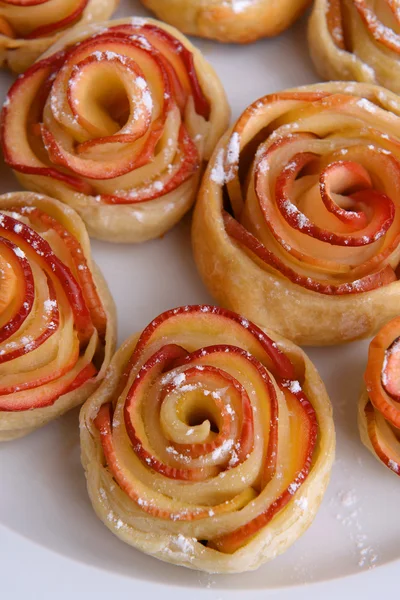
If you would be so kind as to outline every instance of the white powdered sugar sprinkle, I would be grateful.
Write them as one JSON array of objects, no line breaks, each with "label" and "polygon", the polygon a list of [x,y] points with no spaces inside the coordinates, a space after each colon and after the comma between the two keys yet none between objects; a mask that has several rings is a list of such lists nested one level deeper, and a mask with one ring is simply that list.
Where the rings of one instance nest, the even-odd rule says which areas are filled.
[{"label": "white powdered sugar sprinkle", "polygon": [[398,464],[394,461],[391,458],[388,463],[389,468],[396,473],[400,473],[400,468]]},{"label": "white powdered sugar sprinkle", "polygon": [[237,168],[237,164],[239,160],[240,148],[240,137],[238,133],[234,131],[227,145],[226,152],[224,148],[222,148],[218,151],[214,165],[211,171],[210,178],[213,182],[220,186],[222,186],[234,179]]}]

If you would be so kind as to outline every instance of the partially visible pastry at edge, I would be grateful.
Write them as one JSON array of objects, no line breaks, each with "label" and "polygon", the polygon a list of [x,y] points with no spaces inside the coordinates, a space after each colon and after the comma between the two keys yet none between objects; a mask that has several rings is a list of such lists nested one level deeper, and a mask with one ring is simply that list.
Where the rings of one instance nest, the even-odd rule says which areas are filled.
[{"label": "partially visible pastry at edge", "polygon": [[164,561],[207,572],[230,573],[252,570],[283,552],[302,535],[315,516],[327,486],[334,458],[335,435],[329,398],[315,368],[300,348],[273,333],[264,331],[235,313],[214,306],[186,306],[167,311],[152,321],[140,335],[128,339],[115,355],[102,385],[82,408],[80,420],[82,460],[86,472],[88,491],[96,514],[112,532],[127,544]]},{"label": "partially visible pastry at edge", "polygon": [[118,0],[0,0],[0,66],[7,66],[12,70],[19,73],[23,72],[67,30],[78,24],[97,22],[110,18],[118,4]]},{"label": "partially visible pastry at edge", "polygon": [[187,34],[199,36],[225,42],[249,43],[263,37],[270,37],[278,35],[290,26],[304,11],[306,7],[310,4],[310,0],[170,0],[141,0],[144,5],[155,13],[160,19],[164,20]]},{"label": "partially visible pastry at edge", "polygon": [[32,193],[17,192],[0,196],[0,441],[8,440],[23,436],[85,401],[98,386],[114,352],[116,321],[114,305],[105,281],[91,258],[89,239],[82,221],[75,212],[58,201]]},{"label": "partially visible pastry at edge", "polygon": [[372,335],[389,319],[399,314],[400,284],[398,280],[400,257],[400,100],[394,93],[374,85],[333,82],[284,91],[261,98],[244,111],[230,132],[225,135],[216,149],[202,183],[193,219],[193,244],[196,263],[206,285],[219,303],[301,344],[326,345],[340,343]]},{"label": "partially visible pastry at edge", "polygon": [[9,91],[2,113],[2,146],[5,160],[25,188],[52,195],[73,207],[83,218],[91,236],[114,242],[142,242],[162,235],[178,222],[190,208],[197,193],[204,161],[208,159],[229,122],[229,109],[223,88],[216,74],[197,49],[182,35],[171,27],[150,19],[132,18],[77,28],[67,34],[18,79]]},{"label": "partially visible pastry at edge", "polygon": [[400,6],[398,0],[316,0],[309,24],[309,43],[311,55],[319,74],[326,79],[356,80],[362,82],[377,83],[400,94]]},{"label": "partially visible pastry at edge", "polygon": [[400,318],[396,318],[386,324],[372,341],[369,348],[368,361],[364,378],[366,386],[361,396],[359,404],[359,425],[362,441],[366,446],[376,457],[380,461],[394,473],[400,477]]}]

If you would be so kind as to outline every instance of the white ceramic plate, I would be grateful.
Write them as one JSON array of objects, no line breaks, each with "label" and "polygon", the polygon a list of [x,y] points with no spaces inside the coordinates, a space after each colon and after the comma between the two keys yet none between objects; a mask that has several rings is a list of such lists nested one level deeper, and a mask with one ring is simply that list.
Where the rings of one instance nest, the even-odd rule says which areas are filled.
[{"label": "white ceramic plate", "polygon": [[[209,576],[161,563],[134,550],[116,539],[94,515],[86,492],[84,477],[79,458],[78,411],[73,411],[58,421],[24,439],[2,445],[0,449],[1,472],[0,523],[10,530],[46,548],[82,563],[129,577],[151,594],[153,584],[173,585],[189,589],[192,597],[195,589],[214,588],[218,590],[260,590],[338,578],[400,559],[400,523],[398,507],[399,481],[376,461],[360,442],[356,422],[356,406],[366,360],[367,342],[333,348],[307,350],[323,377],[333,402],[337,435],[337,457],[330,485],[319,513],[310,529],[287,553],[253,573],[231,576]],[[212,301],[198,277],[190,249],[190,216],[161,240],[138,246],[114,245],[93,241],[94,256],[109,283],[118,308],[120,340],[142,328],[162,311],[179,305]],[[214,66],[225,85],[235,119],[254,99],[271,92],[317,81],[308,54],[306,40],[306,19],[278,39],[261,41],[248,47],[224,46],[201,40],[195,42]],[[5,165],[0,163],[0,193],[20,189]],[[118,15],[145,15],[146,11],[135,0],[126,0]],[[0,101],[12,81],[11,75],[1,72],[0,77]]]}]

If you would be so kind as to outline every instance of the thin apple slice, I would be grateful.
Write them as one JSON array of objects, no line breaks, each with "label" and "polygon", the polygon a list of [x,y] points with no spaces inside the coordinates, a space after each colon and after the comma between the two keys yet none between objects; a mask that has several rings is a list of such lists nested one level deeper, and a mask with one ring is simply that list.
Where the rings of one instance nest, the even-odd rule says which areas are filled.
[{"label": "thin apple slice", "polygon": [[[283,486],[287,486],[281,494],[265,511],[249,522],[232,533],[213,539],[210,545],[223,553],[232,553],[236,551],[246,543],[272,520],[275,515],[294,499],[294,496],[306,479],[310,471],[314,452],[317,441],[318,427],[315,411],[303,392],[298,382],[285,382],[285,385],[281,385],[281,389],[284,395],[292,421],[291,429],[296,433],[296,439],[291,440],[290,447],[286,449],[290,453],[291,465],[289,470],[285,475],[285,481],[282,482]],[[271,444],[268,450],[267,463],[273,460],[273,455],[277,447]]]},{"label": "thin apple slice", "polygon": [[[369,31],[376,41],[382,44],[392,51],[399,55],[400,52],[400,35],[395,31],[379,21],[373,9],[367,4],[366,0],[352,0],[355,6]],[[393,16],[396,20],[398,28],[400,25],[400,19],[398,13],[398,6],[394,4],[391,0],[381,0],[393,9]]]},{"label": "thin apple slice", "polygon": [[107,319],[104,308],[100,300],[93,278],[91,271],[88,266],[87,260],[80,244],[76,237],[71,234],[55,219],[37,208],[29,213],[30,220],[34,223],[38,222],[55,231],[66,246],[71,256],[75,266],[75,275],[82,289],[86,304],[90,312],[93,325],[97,330],[101,339],[104,339],[107,323]]},{"label": "thin apple slice", "polygon": [[[17,245],[4,237],[0,237],[0,246],[2,255],[17,277],[16,292],[12,302],[0,313],[0,344],[11,337],[22,325],[31,311],[33,306],[35,291],[32,270],[24,254]],[[0,230],[3,225],[5,216],[0,214]],[[6,272],[11,277],[8,267]]]},{"label": "thin apple slice", "polygon": [[[27,225],[12,218],[11,216],[4,214],[2,217],[1,227],[12,243],[16,243],[23,248],[18,251],[25,256],[24,251],[28,255],[33,253],[37,262],[43,266],[44,270],[48,272],[50,276],[56,276],[65,292],[70,302],[71,307],[74,314],[75,323],[80,339],[84,342],[89,342],[94,330],[89,311],[86,305],[81,288],[68,267],[62,263],[60,259],[54,254],[49,244],[35,231]],[[14,232],[16,224],[18,227],[18,233]]]},{"label": "thin apple slice", "polygon": [[330,0],[328,5],[327,16],[327,22],[329,31],[336,46],[342,50],[345,50],[345,45],[343,25],[343,16],[342,11],[341,0]]},{"label": "thin apple slice", "polygon": [[394,319],[388,323],[383,327],[372,341],[369,348],[368,360],[364,378],[371,403],[383,417],[396,428],[400,428],[400,405],[390,394],[394,392],[393,396],[397,399],[398,387],[398,347],[399,319]]},{"label": "thin apple slice", "polygon": [[400,476],[400,438],[396,436],[389,424],[374,407],[370,401],[365,405],[365,414],[367,422],[367,427],[368,435],[374,450],[379,459],[390,469],[396,474]]},{"label": "thin apple slice", "polygon": [[[26,37],[26,39],[34,39],[46,37],[53,35],[58,31],[72,25],[75,22],[81,17],[84,11],[88,4],[89,0],[78,0],[77,4],[72,11],[61,19],[42,26],[38,27],[29,33]],[[35,4],[39,4],[36,1]]]},{"label": "thin apple slice", "polygon": [[46,313],[45,319],[46,321],[42,329],[41,333],[27,343],[23,344],[23,337],[20,341],[20,345],[16,349],[9,351],[4,351],[0,352],[0,364],[14,360],[23,355],[33,351],[40,347],[48,339],[56,332],[59,326],[59,312],[54,285],[48,277],[49,293],[49,298],[47,302],[50,309]]},{"label": "thin apple slice", "polygon": [[278,256],[268,249],[254,236],[228,213],[224,212],[223,217],[226,230],[229,236],[240,244],[245,247],[263,263],[279,273],[291,281],[307,289],[320,293],[328,295],[342,295],[352,293],[359,293],[363,291],[369,291],[388,284],[397,280],[396,274],[390,266],[386,266],[379,270],[355,281],[337,284],[302,275],[282,261]]}]

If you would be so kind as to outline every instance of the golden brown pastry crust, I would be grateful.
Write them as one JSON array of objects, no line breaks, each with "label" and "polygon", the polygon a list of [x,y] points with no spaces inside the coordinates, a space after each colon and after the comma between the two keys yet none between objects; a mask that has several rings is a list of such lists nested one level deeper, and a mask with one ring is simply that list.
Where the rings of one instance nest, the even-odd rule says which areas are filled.
[{"label": "golden brown pastry crust", "polygon": [[[95,0],[46,0],[43,4],[22,6],[1,2],[0,9],[0,67],[9,67],[13,72],[21,73],[31,66],[39,56],[43,53],[63,35],[67,28],[102,21],[110,18],[117,7],[119,0],[103,0],[99,2]],[[79,15],[73,20],[51,32],[44,32],[32,38],[28,37],[32,32],[44,26],[48,26],[60,21],[77,11]]]},{"label": "golden brown pastry crust", "polygon": [[[103,378],[115,348],[116,338],[116,313],[114,303],[102,274],[91,258],[89,239],[82,221],[75,212],[58,201],[48,197],[29,192],[16,192],[0,196],[0,210],[3,216],[10,214],[14,215],[17,230],[19,221],[30,223],[29,216],[31,209],[37,209],[57,220],[79,243],[88,267],[91,271],[96,290],[106,316],[105,340],[98,345],[98,357],[97,372],[73,390],[64,393],[47,405],[39,407],[33,405],[29,408],[14,410],[0,409],[0,442],[21,437],[42,426],[71,409],[83,403],[98,386]],[[1,346],[1,356],[20,345],[27,346],[35,336],[32,332],[32,320],[29,326],[28,318],[13,335],[4,340]],[[19,373],[20,385],[24,383],[24,367],[26,370],[26,376],[32,376],[32,366],[29,362],[25,367],[21,365],[21,357],[0,364],[3,387],[6,375]],[[51,348],[45,343],[24,355],[23,359],[29,358],[42,368],[46,365],[47,359],[54,362]],[[29,257],[29,262],[34,271],[36,288],[35,293],[35,301],[39,303],[42,292],[42,275],[37,273],[36,261]],[[11,405],[19,402],[18,393],[0,396],[0,402],[8,401]],[[29,316],[33,320],[40,317],[44,310],[34,304]],[[46,394],[46,383],[39,387],[31,390],[32,398],[38,390]],[[61,317],[60,326],[65,326],[66,314],[59,308]],[[8,211],[12,209],[26,211],[19,214]],[[57,257],[60,250],[52,246]],[[66,344],[66,329],[64,329],[63,338]],[[17,247],[16,254],[23,256]],[[44,226],[45,235],[48,235]],[[60,254],[61,261],[64,255]]]},{"label": "golden brown pastry crust", "polygon": [[[3,113],[3,145],[6,162],[13,168],[22,185],[31,190],[51,194],[74,208],[84,220],[91,236],[113,242],[142,242],[162,235],[178,222],[191,206],[197,193],[203,162],[208,160],[217,142],[229,124],[229,109],[223,88],[216,74],[197,49],[178,31],[154,20],[134,18],[76,28],[61,39],[11,88]],[[35,114],[37,95],[46,81],[49,89],[46,103],[41,115]],[[78,44],[67,58],[55,59],[56,54],[72,44]],[[58,76],[52,81],[47,69],[54,69]],[[92,85],[97,73],[101,74],[101,84]],[[20,148],[14,146],[14,139],[21,139]],[[70,93],[74,99],[73,109],[69,103]],[[127,43],[118,43],[122,35]],[[81,50],[86,60],[79,60]],[[37,139],[32,144],[32,130]]]},{"label": "golden brown pastry crust", "polygon": [[395,11],[397,2],[393,0],[331,0],[316,0],[309,23],[308,37],[311,56],[319,75],[328,80],[351,80],[382,85],[396,93],[400,93],[400,20]]},{"label": "golden brown pastry crust", "polygon": [[[218,308],[202,306],[171,310],[154,320],[141,335],[128,339],[116,353],[102,385],[82,408],[80,418],[82,461],[86,472],[88,491],[95,511],[104,524],[124,542],[161,560],[206,572],[231,573],[252,570],[285,551],[311,524],[327,486],[334,457],[335,436],[330,404],[324,386],[311,362],[299,347],[269,331],[269,343],[274,339],[272,355],[279,353],[282,366],[289,357],[298,381],[281,380],[276,370],[257,345],[268,339],[262,331],[247,321]],[[246,363],[254,365],[255,355],[267,368],[273,387],[268,393],[270,398],[277,394],[279,412],[264,416],[266,398],[261,388],[255,393],[249,391],[254,423],[253,431],[246,417],[246,433],[254,438],[253,450],[247,451],[243,429],[238,443],[233,446],[231,434],[218,447],[216,434],[204,432],[210,424],[203,412],[214,401],[221,415],[229,413],[234,423],[243,418],[231,390],[232,379],[240,381],[246,391],[251,389],[254,373]],[[308,447],[310,431],[299,434],[300,442],[284,437],[300,431],[294,423],[288,428],[287,418],[296,418],[290,404],[292,393],[306,395],[309,415],[317,415],[318,437],[314,446],[311,470],[303,482],[289,485],[287,501],[263,527],[246,525],[263,518],[263,509],[291,479],[280,470],[290,448],[296,448],[296,456],[302,456],[302,445]],[[182,352],[185,347],[191,351],[186,366],[157,366],[169,352]],[[262,483],[261,492],[255,491],[257,475],[263,472],[263,455],[267,464],[276,460],[269,483]],[[163,371],[151,376],[151,387],[142,397],[139,385],[147,386],[148,364]],[[127,414],[142,440],[130,441],[127,435]],[[221,388],[215,388],[213,377],[224,378],[228,372],[229,378]],[[216,326],[213,319],[231,319],[231,325]],[[179,417],[174,417],[174,393],[178,393]],[[134,387],[139,399],[128,406],[128,400]],[[190,453],[202,443],[200,457],[192,459]],[[218,373],[209,374],[212,364],[219,364]],[[160,405],[153,411],[152,405],[161,394]],[[195,424],[190,415],[193,411],[199,413]],[[200,385],[205,396],[190,396],[197,393]],[[176,448],[182,449],[182,462],[176,463],[180,456]],[[221,432],[225,430],[214,411]],[[175,444],[180,440],[186,442],[185,446]],[[283,390],[290,390],[289,396],[283,395]],[[106,419],[113,432],[107,431]],[[235,369],[236,360],[243,365]],[[193,364],[197,370],[193,380]],[[184,468],[186,475],[177,475]]]},{"label": "golden brown pastry crust", "polygon": [[[361,271],[367,279],[360,284],[360,270],[348,271],[348,267],[340,266],[350,285],[349,289],[340,271],[331,275],[314,269],[314,263],[322,256],[328,259],[335,248],[331,243],[322,245],[315,255],[301,240],[299,248],[312,257],[308,267],[293,258],[290,243],[297,230],[276,216],[272,222],[283,229],[282,247],[275,244],[253,194],[253,173],[245,180],[250,158],[242,158],[241,182],[237,188],[236,159],[246,144],[252,157],[264,141],[269,149],[275,141],[284,140],[289,154],[277,158],[269,175],[271,183],[261,184],[261,189],[270,190],[271,203],[275,203],[273,187],[276,174],[282,170],[293,155],[290,142],[294,143],[300,152],[330,152],[332,143],[336,149],[329,161],[357,162],[358,158],[351,147],[358,144],[358,135],[365,155],[360,163],[368,169],[369,153],[378,161],[371,165],[371,173],[379,169],[379,163],[398,166],[399,157],[397,141],[400,137],[400,102],[398,97],[383,88],[362,84],[348,84],[339,82],[305,87],[270,96],[256,102],[243,114],[232,131],[226,134],[215,151],[203,180],[194,214],[192,238],[196,264],[207,287],[220,304],[247,316],[254,321],[275,330],[299,344],[326,345],[346,342],[371,335],[389,319],[398,314],[399,284],[393,270],[397,268],[400,250],[396,241],[398,223],[397,217],[379,243],[371,247],[375,252],[383,250],[382,241],[393,243],[389,267],[386,259],[380,263],[381,275],[376,275],[376,264]],[[277,258],[283,262],[277,270],[250,251],[227,232],[226,215],[223,210],[222,195],[226,175],[231,199],[236,197],[241,184],[245,201],[241,220],[245,231],[251,230],[253,242],[261,239],[271,261]],[[377,288],[357,294],[354,285],[370,285],[371,272],[377,279]],[[310,206],[303,207],[314,224],[313,206],[321,191],[317,177],[315,185],[318,192]],[[255,146],[249,142],[272,121],[268,134],[262,133]],[[316,291],[324,280],[324,285],[335,286],[322,293]],[[395,188],[386,189],[393,202],[397,202]],[[346,114],[348,129],[340,130],[339,124]],[[311,226],[300,214],[298,225]],[[376,184],[383,190],[390,179],[385,177],[385,182]],[[318,136],[316,143],[309,137],[310,131]],[[297,208],[289,203],[289,207],[295,215]],[[297,275],[302,275],[302,281],[295,283]],[[283,275],[288,267],[292,274]],[[241,138],[236,131],[243,128]],[[331,220],[326,228],[331,232]],[[388,271],[391,277],[384,282]],[[287,175],[293,165],[288,164]],[[237,218],[229,223],[238,223]],[[243,236],[243,227],[238,233]]]},{"label": "golden brown pastry crust", "polygon": [[263,37],[272,37],[278,35],[294,23],[304,11],[310,2],[310,0],[265,0],[141,0],[144,5],[155,13],[157,17],[171,24],[187,34],[213,39],[223,42],[249,43]]}]

